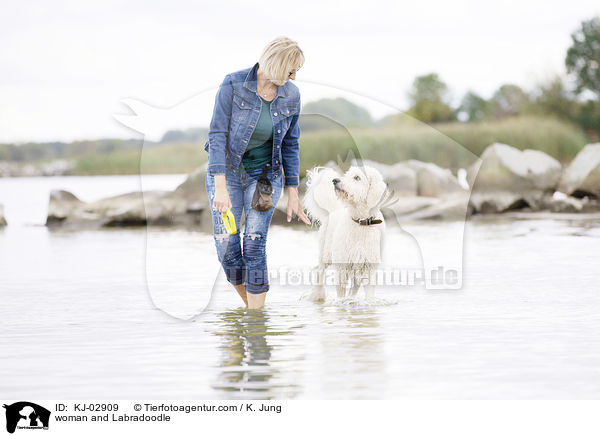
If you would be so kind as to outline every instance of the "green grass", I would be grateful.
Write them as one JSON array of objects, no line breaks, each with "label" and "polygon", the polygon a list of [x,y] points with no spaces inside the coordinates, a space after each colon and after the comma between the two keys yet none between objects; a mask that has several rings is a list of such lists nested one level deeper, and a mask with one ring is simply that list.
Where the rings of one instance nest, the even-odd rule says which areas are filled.
[{"label": "green grass", "polygon": [[543,151],[564,163],[570,161],[583,147],[588,142],[585,133],[576,125],[553,118],[527,117],[521,117],[492,122],[483,122],[464,124],[453,123],[443,124],[436,126],[441,132],[457,141],[479,156],[487,146],[495,142],[502,142],[520,149],[533,149]]},{"label": "green grass", "polygon": [[115,174],[162,174],[190,172],[207,161],[208,154],[203,150],[203,144],[195,143],[177,143],[158,146],[141,148],[140,150],[121,150],[106,154],[100,154],[87,155],[77,160],[73,173],[84,175]]},{"label": "green grass", "polygon": [[[406,119],[403,123],[390,127],[358,128],[303,132],[300,139],[301,175],[315,165],[321,165],[330,160],[346,159],[349,150],[353,150],[355,156],[359,155],[363,158],[389,164],[409,159],[431,162],[453,170],[470,165],[487,146],[495,142],[502,142],[520,149],[530,148],[543,151],[564,163],[570,161],[587,142],[585,135],[579,128],[571,124],[550,118],[523,117],[497,121],[470,123],[445,123],[431,126]],[[204,143],[174,143],[144,148],[143,153],[138,150],[121,150],[103,154],[91,154],[80,157],[76,162],[75,174],[139,174],[141,158],[141,174],[179,173],[189,172],[206,162],[208,155],[203,148]]]},{"label": "green grass", "polygon": [[490,145],[495,142],[502,142],[520,149],[530,148],[543,151],[563,162],[569,162],[587,142],[585,134],[576,126],[555,119],[527,117],[490,122],[468,123],[457,122],[438,124],[432,126],[416,122],[406,122],[394,127],[309,132],[301,136],[301,173],[316,164],[322,164],[330,160],[344,159],[348,150],[357,149],[363,158],[385,163],[393,163],[404,160],[413,159],[435,163],[443,167],[455,169],[468,166]]}]

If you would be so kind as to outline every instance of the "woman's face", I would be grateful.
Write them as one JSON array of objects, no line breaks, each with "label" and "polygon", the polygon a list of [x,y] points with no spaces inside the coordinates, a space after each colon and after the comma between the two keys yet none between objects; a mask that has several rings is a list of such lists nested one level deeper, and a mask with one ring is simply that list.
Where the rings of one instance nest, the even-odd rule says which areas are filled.
[{"label": "woman's face", "polygon": [[296,76],[296,73],[299,68],[297,69],[293,69],[289,71],[286,79],[284,80],[279,81],[275,80],[271,80],[272,83],[277,86],[283,86],[289,80],[295,80]]}]

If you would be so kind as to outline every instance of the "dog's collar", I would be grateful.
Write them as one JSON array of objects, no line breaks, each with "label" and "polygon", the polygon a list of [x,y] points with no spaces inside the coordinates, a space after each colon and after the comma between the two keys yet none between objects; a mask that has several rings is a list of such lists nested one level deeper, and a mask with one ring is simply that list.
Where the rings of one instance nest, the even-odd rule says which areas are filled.
[{"label": "dog's collar", "polygon": [[360,219],[352,218],[353,221],[361,225],[371,225],[383,223],[381,219],[376,219],[372,216],[369,216],[371,217]]}]

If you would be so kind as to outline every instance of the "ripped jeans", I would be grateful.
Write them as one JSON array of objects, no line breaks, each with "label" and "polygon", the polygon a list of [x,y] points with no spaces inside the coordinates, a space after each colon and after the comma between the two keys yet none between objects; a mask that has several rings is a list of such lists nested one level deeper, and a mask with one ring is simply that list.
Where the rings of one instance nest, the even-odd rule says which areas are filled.
[{"label": "ripped jeans", "polygon": [[[237,234],[230,235],[226,232],[221,213],[213,210],[213,200],[215,192],[214,176],[206,174],[205,182],[213,223],[213,232],[218,258],[225,272],[228,281],[234,285],[238,285],[244,283],[246,291],[253,294],[259,294],[269,291],[269,286],[266,253],[266,242],[268,229],[277,203],[283,191],[283,178],[281,168],[274,176],[270,163],[268,169],[267,176],[273,187],[273,207],[267,211],[258,211],[250,207],[257,181],[262,173],[262,168],[257,169],[247,172],[241,163],[237,169],[226,167],[226,185],[232,205],[231,210],[235,218],[236,226],[238,230]],[[240,239],[242,211],[245,215],[245,224],[242,248]]]}]

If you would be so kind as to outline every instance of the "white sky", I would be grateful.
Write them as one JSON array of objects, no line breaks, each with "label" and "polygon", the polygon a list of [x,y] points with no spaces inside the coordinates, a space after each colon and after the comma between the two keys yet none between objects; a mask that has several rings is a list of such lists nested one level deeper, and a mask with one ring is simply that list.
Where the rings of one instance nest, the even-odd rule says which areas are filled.
[{"label": "white sky", "polygon": [[[141,136],[115,121],[112,115],[127,112],[119,101],[129,96],[159,107],[169,107],[204,90],[216,88],[227,73],[254,65],[264,45],[276,36],[285,35],[299,41],[307,61],[296,77],[304,103],[322,97],[336,97],[341,89],[363,97],[362,101],[376,118],[407,105],[406,93],[416,75],[435,71],[448,83],[457,101],[469,88],[487,97],[502,83],[516,83],[528,89],[553,73],[564,74],[564,58],[572,33],[581,21],[600,14],[599,0],[552,0],[486,1],[479,0],[391,1],[256,1],[240,0],[215,2],[82,0],[26,1],[4,1],[0,16],[0,142],[47,141]],[[183,114],[173,127],[207,126],[212,112],[211,103],[193,113]],[[303,81],[325,85],[303,92]],[[380,103],[367,104],[370,98]]]}]

